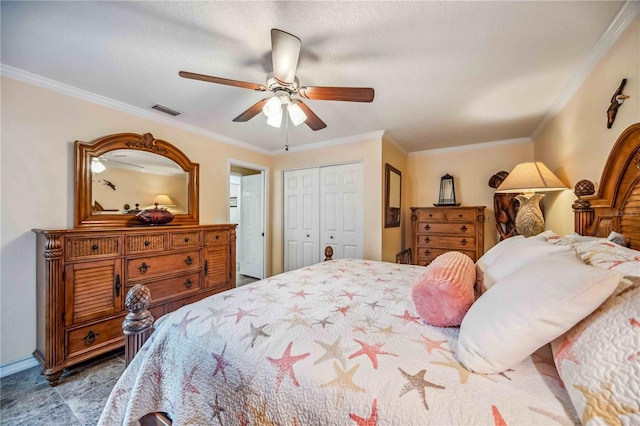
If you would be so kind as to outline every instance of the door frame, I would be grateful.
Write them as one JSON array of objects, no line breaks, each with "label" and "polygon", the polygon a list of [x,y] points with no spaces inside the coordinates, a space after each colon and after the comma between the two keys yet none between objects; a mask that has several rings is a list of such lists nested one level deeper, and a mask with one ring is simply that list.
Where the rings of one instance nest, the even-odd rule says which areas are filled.
[{"label": "door frame", "polygon": [[[269,185],[269,170],[267,166],[257,164],[231,158],[227,158],[227,180],[226,191],[227,207],[226,211],[227,223],[230,219],[230,195],[231,173],[231,166],[237,166],[262,172],[263,178],[263,225],[264,229],[263,248],[263,276],[268,278],[268,264],[267,260],[270,252],[268,242],[270,238],[269,215],[270,208]],[[233,265],[234,269],[237,265]]]}]

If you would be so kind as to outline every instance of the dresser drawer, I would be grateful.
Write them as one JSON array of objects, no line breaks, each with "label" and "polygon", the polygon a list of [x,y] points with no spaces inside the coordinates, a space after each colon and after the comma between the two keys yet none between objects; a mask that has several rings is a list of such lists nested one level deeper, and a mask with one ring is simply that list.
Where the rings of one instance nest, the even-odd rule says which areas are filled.
[{"label": "dresser drawer", "polygon": [[217,244],[226,243],[229,241],[229,230],[222,230],[220,231],[204,231],[204,236],[205,234],[204,241],[205,245],[213,245]]},{"label": "dresser drawer", "polygon": [[445,222],[441,223],[425,222],[420,222],[418,225],[418,231],[419,235],[426,234],[430,234],[471,235],[471,236],[475,235],[475,225],[472,223],[451,223]]},{"label": "dresser drawer", "polygon": [[217,289],[211,291],[200,293],[172,301],[170,305],[170,313],[184,306],[189,304],[194,303],[202,299],[225,290],[223,289]]},{"label": "dresser drawer", "polygon": [[174,272],[197,269],[201,266],[200,254],[199,250],[185,252],[161,255],[143,257],[134,259],[126,259],[126,280],[145,279],[155,277]]},{"label": "dresser drawer", "polygon": [[[200,272],[196,272],[191,274],[182,276],[159,280],[147,283],[144,285],[150,290],[153,303],[159,302],[182,294],[200,290]],[[127,286],[127,294],[128,292],[132,286]]]},{"label": "dresser drawer", "polygon": [[119,316],[109,320],[100,322],[75,329],[66,332],[66,346],[67,357],[72,357],[103,346],[114,343],[119,344],[124,343],[124,336],[122,328],[122,323],[125,316]]},{"label": "dresser drawer", "polygon": [[131,254],[163,251],[165,248],[165,243],[166,233],[151,233],[149,234],[138,234],[126,236],[126,250],[127,254]]},{"label": "dresser drawer", "polygon": [[[447,249],[421,248],[417,252],[417,265],[425,266],[432,262],[436,258],[440,255],[453,250]],[[463,253],[467,255],[475,262],[475,251],[471,251],[455,250]]]},{"label": "dresser drawer", "polygon": [[475,250],[475,238],[472,236],[464,236],[456,237],[451,236],[423,235],[418,236],[418,252],[427,248],[433,247],[436,248],[445,248],[451,250],[458,250],[471,249]]},{"label": "dresser drawer", "polygon": [[446,221],[455,221],[472,222],[476,221],[478,212],[474,209],[452,209],[446,211]]},{"label": "dresser drawer", "polygon": [[173,232],[169,234],[170,248],[172,249],[187,248],[196,247],[200,247],[201,243],[201,231],[193,231],[191,232]]},{"label": "dresser drawer", "polygon": [[117,256],[121,254],[121,238],[118,234],[113,236],[88,237],[70,238],[66,239],[65,254],[67,261],[86,259],[109,256]]},{"label": "dresser drawer", "polygon": [[441,221],[445,219],[445,211],[443,210],[437,209],[429,209],[421,210],[417,212],[418,221],[422,222],[423,221]]}]

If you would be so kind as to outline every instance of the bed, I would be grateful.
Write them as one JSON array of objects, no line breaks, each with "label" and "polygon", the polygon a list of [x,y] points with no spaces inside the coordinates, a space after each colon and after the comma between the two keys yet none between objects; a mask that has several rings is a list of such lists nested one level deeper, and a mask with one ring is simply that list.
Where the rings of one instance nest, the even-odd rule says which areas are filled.
[{"label": "bed", "polygon": [[[210,297],[160,318],[149,333],[150,320],[144,309],[149,295],[142,290],[128,305],[132,307],[127,332],[127,359],[131,361],[110,395],[99,424],[141,424],[378,425],[503,425],[640,424],[640,251],[640,216],[631,213],[640,209],[640,123],[629,127],[618,139],[607,162],[598,194],[589,195],[588,184],[575,205],[576,236],[558,236],[550,232],[534,238],[547,249],[575,253],[594,270],[615,271],[616,283],[593,308],[540,347],[514,365],[492,375],[468,369],[461,362],[466,330],[481,328],[484,319],[464,326],[477,304],[499,291],[491,288],[472,305],[461,327],[431,327],[417,314],[411,288],[425,273],[426,267],[351,259],[332,260],[272,277]],[[623,234],[629,249],[607,239],[614,231]],[[525,346],[521,338],[506,343]],[[493,333],[491,325],[486,327],[487,336]]]}]

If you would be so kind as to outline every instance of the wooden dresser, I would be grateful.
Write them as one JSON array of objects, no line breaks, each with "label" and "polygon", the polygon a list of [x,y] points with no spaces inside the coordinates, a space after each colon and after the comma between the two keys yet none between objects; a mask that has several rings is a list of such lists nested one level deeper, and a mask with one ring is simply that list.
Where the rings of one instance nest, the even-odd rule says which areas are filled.
[{"label": "wooden dresser", "polygon": [[469,255],[474,262],[484,253],[484,206],[466,206],[462,207],[411,207],[412,215],[411,214],[413,236],[412,245],[414,263],[425,266],[432,262],[439,255],[449,251],[459,251]]},{"label": "wooden dresser", "polygon": [[57,384],[63,369],[103,353],[124,346],[122,323],[126,313],[124,303],[127,292],[134,284],[143,283],[150,289],[152,297],[150,310],[155,318],[210,295],[235,287],[235,258],[236,224],[206,225],[156,226],[94,229],[82,228],[63,230],[33,230],[37,235],[37,344],[34,355],[41,365],[42,371],[52,386]]}]

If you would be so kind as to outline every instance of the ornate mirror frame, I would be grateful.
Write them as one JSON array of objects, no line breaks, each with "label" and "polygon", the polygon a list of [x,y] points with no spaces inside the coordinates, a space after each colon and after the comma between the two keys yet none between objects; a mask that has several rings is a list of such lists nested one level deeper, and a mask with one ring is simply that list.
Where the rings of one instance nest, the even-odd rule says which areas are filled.
[{"label": "ornate mirror frame", "polygon": [[385,165],[385,201],[384,227],[400,227],[401,195],[402,176],[400,171],[387,163]]},{"label": "ornate mirror frame", "polygon": [[199,225],[199,164],[191,162],[189,158],[175,146],[163,140],[155,139],[150,132],[143,135],[132,133],[121,133],[102,137],[91,142],[75,141],[75,202],[74,227],[116,227],[141,225],[134,215],[114,214],[93,215],[91,206],[92,198],[92,181],[91,162],[93,157],[98,157],[110,151],[118,149],[140,150],[160,155],[172,160],[188,173],[188,208],[186,214],[176,214],[170,225],[191,224]]}]

